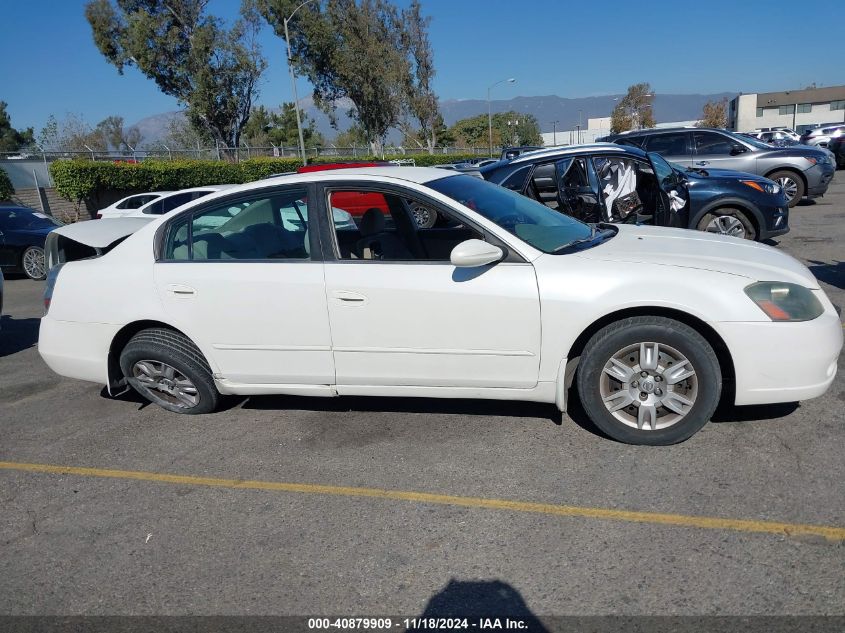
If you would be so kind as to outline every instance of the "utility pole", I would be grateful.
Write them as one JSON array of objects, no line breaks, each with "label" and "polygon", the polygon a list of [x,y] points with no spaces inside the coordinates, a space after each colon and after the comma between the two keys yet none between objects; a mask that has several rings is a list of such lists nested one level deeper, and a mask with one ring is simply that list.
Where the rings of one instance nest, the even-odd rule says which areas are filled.
[{"label": "utility pole", "polygon": [[517,80],[514,78],[508,78],[496,82],[488,87],[487,91],[488,113],[488,129],[489,151],[489,157],[492,158],[492,150],[493,146],[492,135],[492,123],[491,100],[491,92],[492,88],[502,83],[513,83]]},{"label": "utility pole", "polygon": [[556,121],[552,121],[553,125],[553,145],[555,146],[557,145],[556,140],[556,127],[559,122],[558,120],[554,120]]},{"label": "utility pole", "polygon": [[290,15],[283,20],[285,35],[286,48],[288,65],[291,81],[298,132],[300,156],[304,166],[306,161],[303,132],[298,103],[298,99],[295,74],[293,69],[288,24],[299,9],[314,0],[306,0],[298,5]]}]

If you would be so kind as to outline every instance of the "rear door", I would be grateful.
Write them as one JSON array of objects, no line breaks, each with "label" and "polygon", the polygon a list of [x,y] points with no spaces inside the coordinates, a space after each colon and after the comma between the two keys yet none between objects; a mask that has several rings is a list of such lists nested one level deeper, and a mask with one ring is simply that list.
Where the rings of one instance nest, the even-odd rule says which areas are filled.
[{"label": "rear door", "polygon": [[658,154],[668,161],[688,167],[692,165],[693,157],[690,134],[688,131],[679,131],[650,135],[646,137],[645,148],[646,152],[653,152]]},{"label": "rear door", "polygon": [[162,239],[162,252],[154,268],[159,297],[174,326],[183,330],[212,356],[223,378],[233,383],[269,385],[329,385],[335,381],[320,246],[310,218],[311,189],[303,185],[250,191],[203,205],[191,213],[181,214],[168,224]]}]

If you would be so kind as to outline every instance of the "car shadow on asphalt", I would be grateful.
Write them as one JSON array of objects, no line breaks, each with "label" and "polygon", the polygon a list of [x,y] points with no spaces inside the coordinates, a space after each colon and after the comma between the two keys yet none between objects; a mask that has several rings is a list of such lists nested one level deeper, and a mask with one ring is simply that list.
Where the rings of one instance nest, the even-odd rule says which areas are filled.
[{"label": "car shadow on asphalt", "polygon": [[746,422],[774,420],[785,417],[795,412],[799,407],[801,403],[793,402],[759,405],[748,405],[740,406],[723,402],[719,406],[712,417],[710,422],[719,423]]},{"label": "car shadow on asphalt", "polygon": [[14,354],[32,347],[37,343],[40,323],[40,318],[28,318],[18,319],[5,315],[0,318],[0,358]]},{"label": "car shadow on asphalt", "polygon": [[345,396],[333,398],[294,396],[267,395],[239,398],[243,409],[256,410],[297,410],[335,412],[376,412],[421,413],[510,417],[528,418],[532,417],[548,420],[557,425],[561,425],[561,414],[552,404],[518,401],[466,399],[412,398],[386,397]]},{"label": "car shadow on asphalt", "polygon": [[808,260],[811,264],[809,269],[817,279],[825,283],[840,289],[845,289],[845,262],[839,261],[832,263],[827,263],[815,260]]},{"label": "car shadow on asphalt", "polygon": [[[511,585],[500,580],[480,581],[459,581],[452,578],[445,587],[430,598],[424,610],[417,618],[421,619],[430,618],[460,620],[467,619],[469,627],[494,628],[499,629],[512,628],[532,633],[548,631],[539,618],[531,611],[522,595]],[[509,626],[505,623],[506,619],[513,623]],[[501,624],[494,624],[497,618]]]}]

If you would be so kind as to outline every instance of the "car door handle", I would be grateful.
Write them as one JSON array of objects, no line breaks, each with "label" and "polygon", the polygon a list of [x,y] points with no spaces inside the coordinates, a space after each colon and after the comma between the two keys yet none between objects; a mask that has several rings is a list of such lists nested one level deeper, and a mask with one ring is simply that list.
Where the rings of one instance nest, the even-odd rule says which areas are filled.
[{"label": "car door handle", "polygon": [[180,284],[169,284],[167,287],[167,291],[173,295],[182,296],[188,296],[195,295],[196,293],[195,289],[189,286]]},{"label": "car door handle", "polygon": [[709,161],[699,161],[694,164],[701,166],[705,166],[709,164]]},{"label": "car door handle", "polygon": [[345,303],[358,304],[362,304],[366,303],[367,299],[365,296],[355,292],[338,290],[339,291],[333,291],[332,296],[339,301]]}]

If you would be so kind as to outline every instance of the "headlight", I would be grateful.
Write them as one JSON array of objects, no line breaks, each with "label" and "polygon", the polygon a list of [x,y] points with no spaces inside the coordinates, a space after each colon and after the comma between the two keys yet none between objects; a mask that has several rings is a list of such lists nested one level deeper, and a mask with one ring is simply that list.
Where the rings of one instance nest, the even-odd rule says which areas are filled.
[{"label": "headlight", "polygon": [[810,164],[812,166],[819,164],[823,165],[828,162],[828,158],[826,154],[822,154],[821,156],[813,157],[804,157]]},{"label": "headlight", "polygon": [[774,282],[764,281],[749,285],[744,290],[750,299],[770,318],[774,321],[808,321],[816,318],[824,312],[824,308],[812,291],[800,285],[782,282]]},{"label": "headlight", "polygon": [[769,182],[753,180],[741,180],[742,183],[759,191],[771,194],[779,194],[782,188],[777,184],[773,182]]}]

